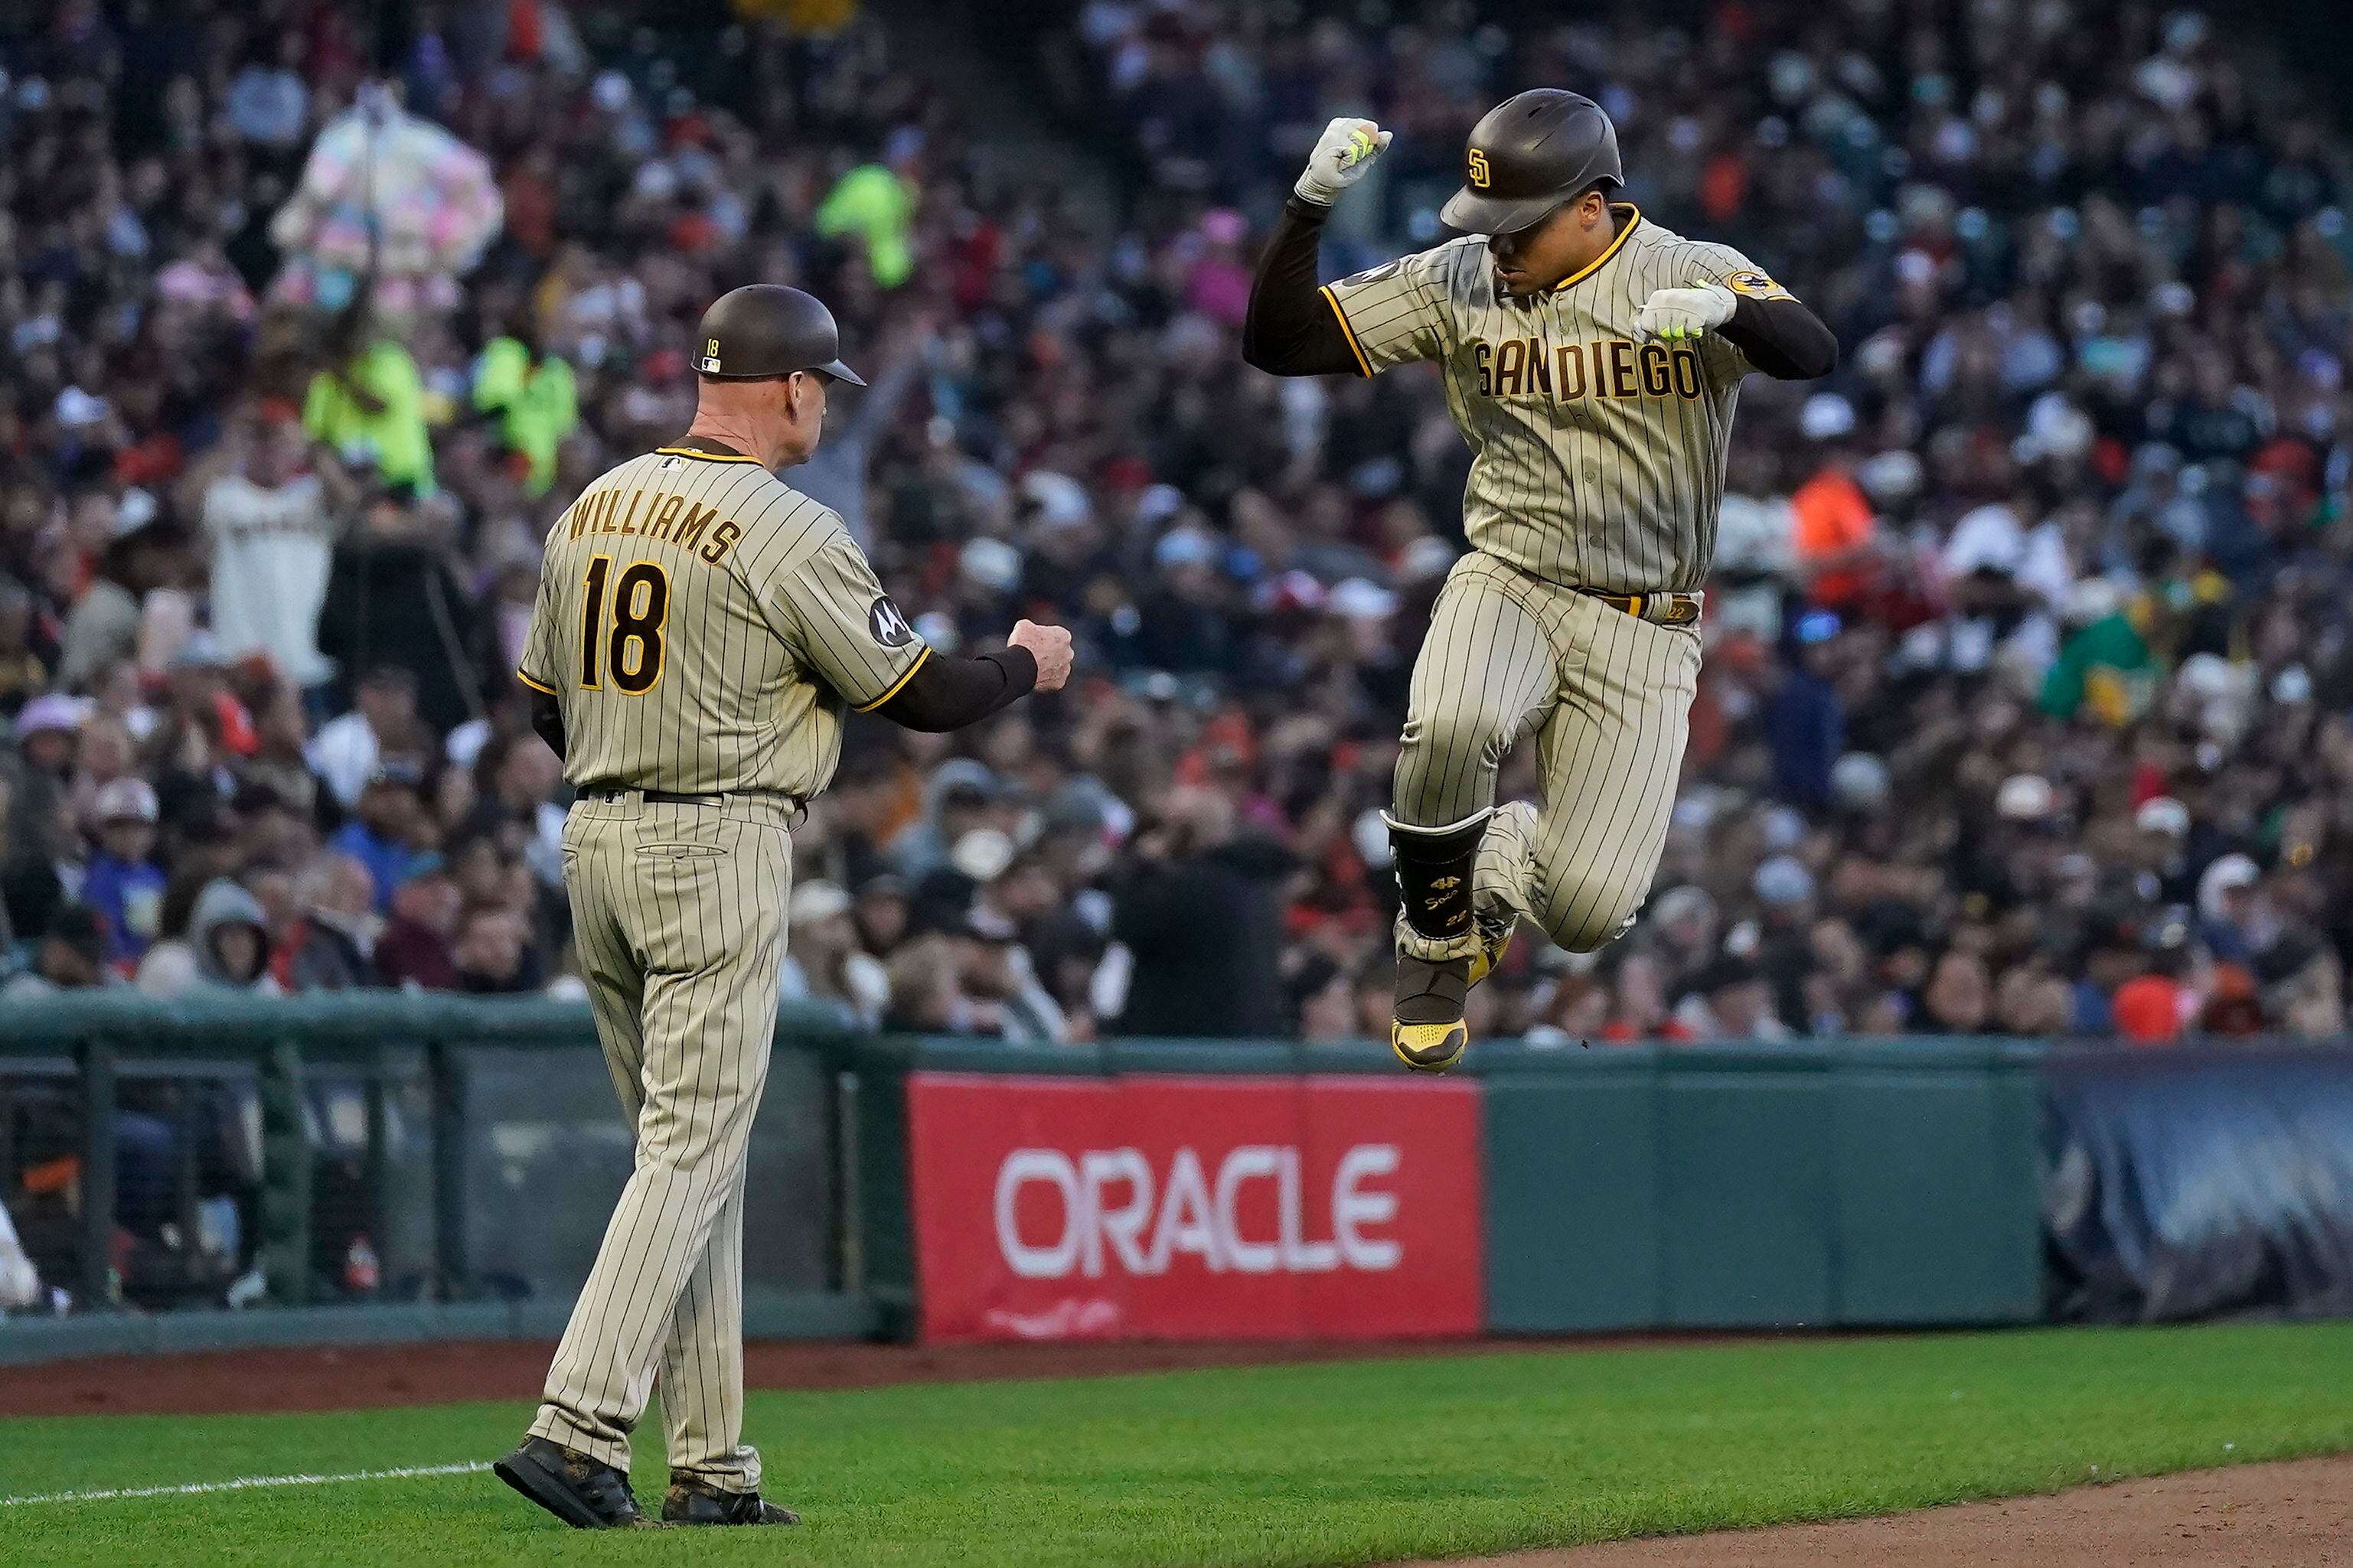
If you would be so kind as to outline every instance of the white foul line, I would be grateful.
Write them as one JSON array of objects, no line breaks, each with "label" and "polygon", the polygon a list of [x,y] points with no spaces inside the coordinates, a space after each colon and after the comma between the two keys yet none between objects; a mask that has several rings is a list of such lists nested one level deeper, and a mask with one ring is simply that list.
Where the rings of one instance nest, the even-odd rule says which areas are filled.
[{"label": "white foul line", "polygon": [[222,1481],[153,1487],[62,1491],[44,1494],[0,1498],[0,1508],[50,1503],[82,1502],[217,1493],[259,1489],[328,1485],[371,1480],[441,1477],[485,1472],[491,1468],[488,1461],[468,1461],[441,1465],[397,1468],[333,1474],[294,1474],[239,1478]]}]

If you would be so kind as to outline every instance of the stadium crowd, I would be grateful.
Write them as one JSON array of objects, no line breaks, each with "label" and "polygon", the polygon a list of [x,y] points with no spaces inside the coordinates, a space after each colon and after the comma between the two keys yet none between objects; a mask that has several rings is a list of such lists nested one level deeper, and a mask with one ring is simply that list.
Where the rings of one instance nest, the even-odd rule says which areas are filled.
[{"label": "stadium crowd", "polygon": [[990,172],[953,107],[897,64],[871,16],[671,27],[544,0],[422,13],[408,37],[369,37],[359,9],[314,0],[161,5],[65,0],[39,30],[1,41],[0,712],[13,724],[0,859],[8,994],[129,984],[152,994],[403,985],[500,994],[571,985],[557,839],[566,795],[511,680],[546,526],[603,466],[683,431],[694,395],[685,347],[703,303],[741,281],[797,281],[829,300],[870,381],[794,482],[841,510],[924,636],[944,648],[999,636],[1021,615],[1073,627],[1082,666],[1071,690],[948,738],[854,724],[839,778],[797,832],[786,991],[888,1026],[1057,1043],[1124,1034],[1381,1036],[1393,896],[1380,829],[1407,671],[1459,535],[1464,453],[1434,375],[1281,384],[1243,367],[1236,346],[1255,246],[1319,127],[1345,111],[1396,129],[1396,148],[1331,226],[1335,272],[1430,243],[1471,121],[1524,85],[1575,85],[1617,119],[1635,204],[1672,228],[1736,244],[1824,312],[1846,350],[1831,382],[1744,394],[1684,785],[1655,893],[1630,937],[1585,959],[1526,939],[1473,998],[1473,1032],[1556,1042],[1843,1035],[2337,1033],[2353,928],[2353,521],[2343,150],[2304,90],[2191,14],[2126,0],[1981,0],[1947,5],[1755,0],[1510,27],[1468,0],[1385,6],[1092,0],[1038,61],[1062,130],[1108,160],[1121,221],[1105,234],[1064,181]]}]

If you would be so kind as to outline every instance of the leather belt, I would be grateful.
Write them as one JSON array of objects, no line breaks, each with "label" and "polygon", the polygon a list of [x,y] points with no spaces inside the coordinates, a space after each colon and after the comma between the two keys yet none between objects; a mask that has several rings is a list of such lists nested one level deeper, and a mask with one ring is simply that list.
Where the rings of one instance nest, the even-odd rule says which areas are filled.
[{"label": "leather belt", "polygon": [[800,810],[803,802],[782,791],[750,791],[729,794],[694,794],[596,784],[582,787],[579,793],[583,797],[602,801],[638,797],[649,804],[720,807],[730,798],[777,800],[793,811]]},{"label": "leather belt", "polygon": [[1622,613],[1654,623],[1667,625],[1692,625],[1700,620],[1704,596],[1694,593],[1672,592],[1630,595],[1617,595],[1585,589],[1577,591]]}]

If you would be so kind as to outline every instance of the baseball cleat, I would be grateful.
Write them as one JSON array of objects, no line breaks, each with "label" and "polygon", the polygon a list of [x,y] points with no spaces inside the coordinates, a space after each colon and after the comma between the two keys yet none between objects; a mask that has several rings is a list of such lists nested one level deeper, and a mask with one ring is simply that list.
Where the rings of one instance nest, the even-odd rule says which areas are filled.
[{"label": "baseball cleat", "polygon": [[727,1492],[698,1480],[673,1479],[667,1491],[661,1516],[664,1524],[678,1526],[797,1525],[801,1520],[796,1512],[763,1500],[756,1492]]},{"label": "baseball cleat", "polygon": [[584,1529],[630,1528],[646,1524],[625,1475],[614,1468],[543,1437],[530,1436],[512,1453],[492,1464],[493,1473],[512,1489],[573,1527]]},{"label": "baseball cleat", "polygon": [[[1516,917],[1508,917],[1499,924],[1480,920],[1480,951],[1471,958],[1440,964],[1399,955],[1398,997],[1391,1038],[1393,1050],[1405,1065],[1418,1071],[1444,1072],[1458,1061],[1469,1044],[1463,998],[1467,992],[1493,973],[1509,946],[1516,928]],[[1461,970],[1459,988],[1453,972]]]},{"label": "baseball cleat", "polygon": [[1393,1051],[1409,1068],[1427,1072],[1444,1072],[1458,1061],[1469,1044],[1464,1003],[1474,961],[1469,958],[1433,962],[1400,954],[1398,960],[1395,1005],[1391,1038]]}]

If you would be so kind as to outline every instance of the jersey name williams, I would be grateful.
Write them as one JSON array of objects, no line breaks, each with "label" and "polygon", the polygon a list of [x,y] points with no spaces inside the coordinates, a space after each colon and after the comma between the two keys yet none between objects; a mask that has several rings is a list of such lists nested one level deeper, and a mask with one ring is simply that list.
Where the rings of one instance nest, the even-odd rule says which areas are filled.
[{"label": "jersey name williams", "polygon": [[[735,521],[718,518],[715,509],[692,504],[678,493],[638,489],[624,494],[617,487],[586,495],[571,509],[566,539],[579,539],[585,532],[641,535],[691,549],[707,563],[717,564],[743,534]],[[656,498],[651,508],[645,504],[649,494]]]},{"label": "jersey name williams", "polygon": [[1696,347],[1603,338],[1586,342],[1551,344],[1543,337],[1527,337],[1492,342],[1478,339],[1470,344],[1479,396],[1497,399],[1539,397],[1565,403],[1591,398],[1618,401],[1640,398],[1696,401],[1703,396],[1705,384],[1700,354]]}]

